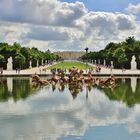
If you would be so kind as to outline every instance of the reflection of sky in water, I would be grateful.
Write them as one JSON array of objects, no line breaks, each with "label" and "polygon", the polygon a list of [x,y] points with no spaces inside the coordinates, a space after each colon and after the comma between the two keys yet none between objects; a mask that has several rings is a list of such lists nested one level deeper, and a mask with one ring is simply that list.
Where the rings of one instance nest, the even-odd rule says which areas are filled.
[{"label": "reflection of sky in water", "polygon": [[21,139],[26,140],[40,140],[49,139],[53,140],[60,139],[79,139],[102,140],[109,140],[113,139],[120,140],[130,140],[134,139],[136,140],[140,139],[140,106],[138,104],[131,108],[128,108],[124,103],[116,101],[110,101],[106,95],[103,92],[96,88],[93,88],[88,94],[88,99],[86,99],[86,89],[84,88],[83,92],[78,94],[76,99],[74,101],[67,87],[61,94],[57,88],[53,93],[51,87],[44,87],[37,93],[29,97],[25,100],[20,100],[16,103],[11,99],[7,102],[0,102],[0,139],[5,140],[17,140]]}]

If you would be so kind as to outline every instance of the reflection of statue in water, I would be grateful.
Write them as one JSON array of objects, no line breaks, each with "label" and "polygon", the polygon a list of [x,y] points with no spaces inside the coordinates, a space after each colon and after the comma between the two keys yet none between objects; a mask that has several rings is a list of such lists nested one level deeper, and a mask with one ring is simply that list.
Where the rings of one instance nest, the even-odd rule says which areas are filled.
[{"label": "reflection of statue in water", "polygon": [[92,83],[88,83],[86,86],[89,92],[91,91],[93,84]]},{"label": "reflection of statue in water", "polygon": [[65,83],[60,83],[60,86],[59,91],[62,92],[65,90]]},{"label": "reflection of statue in water", "polygon": [[79,84],[69,84],[69,91],[70,91],[73,98],[74,99],[75,99],[80,91],[81,87],[80,89]]},{"label": "reflection of statue in water", "polygon": [[52,83],[52,91],[55,91],[56,87],[56,84],[54,83]]},{"label": "reflection of statue in water", "polygon": [[131,64],[131,70],[136,70],[137,68],[136,58],[134,54],[132,57]]},{"label": "reflection of statue in water", "polygon": [[135,93],[137,84],[137,78],[135,77],[131,77],[131,84],[132,92]]},{"label": "reflection of statue in water", "polygon": [[12,93],[13,89],[13,78],[11,77],[7,77],[7,85],[8,91]]}]

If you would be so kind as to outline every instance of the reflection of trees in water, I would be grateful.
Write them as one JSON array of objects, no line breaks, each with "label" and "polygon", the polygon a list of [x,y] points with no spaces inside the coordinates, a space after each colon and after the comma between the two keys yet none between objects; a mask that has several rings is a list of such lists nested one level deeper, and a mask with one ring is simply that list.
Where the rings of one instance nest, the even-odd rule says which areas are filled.
[{"label": "reflection of trees in water", "polygon": [[19,100],[20,98],[24,99],[28,97],[31,93],[32,89],[32,87],[31,87],[29,79],[25,80],[27,79],[13,79],[13,84],[14,82],[13,87],[13,97],[15,101]]},{"label": "reflection of trees in water", "polygon": [[123,79],[118,79],[118,86],[112,90],[111,88],[105,88],[100,90],[103,90],[105,94],[109,97],[110,100],[114,100],[121,101],[125,103],[130,107],[133,107],[135,104],[140,103],[140,86],[137,85],[140,85],[140,79],[137,79],[137,81],[136,90],[134,91],[132,91],[131,84],[131,80],[132,79],[129,78],[125,79],[125,83]]},{"label": "reflection of trees in water", "polygon": [[[83,92],[83,89],[85,89],[86,94],[86,98],[88,98],[88,93],[91,92],[94,87],[95,87],[101,90],[102,91],[104,91],[105,95],[111,100],[115,100],[124,102],[125,103],[130,107],[134,106],[135,104],[140,103],[140,79],[138,78],[132,81],[132,78],[120,79],[117,79],[117,86],[114,88],[108,87],[102,88],[99,86],[93,84],[95,83],[69,83],[71,84],[60,83],[48,85],[48,87],[52,87],[52,91],[54,92],[57,88],[59,92],[63,92],[66,90],[64,89],[69,89],[70,92],[74,100],[78,95],[79,93]],[[8,82],[8,78],[1,77],[0,80],[0,101],[6,101],[10,98],[13,98],[15,102],[16,101],[20,99],[25,99],[39,89],[40,89],[40,86],[38,85],[33,85],[33,87],[29,78],[14,78],[10,79],[10,82]],[[131,87],[133,86],[133,81],[137,82],[136,83],[135,88]],[[12,85],[10,84],[12,81]],[[9,83],[10,85],[10,86],[8,85]],[[11,90],[12,88],[12,92]]]},{"label": "reflection of trees in water", "polygon": [[[24,99],[28,97],[29,95],[33,93],[33,91],[32,87],[30,83],[30,80],[27,78],[12,78],[12,82],[11,84],[13,85],[9,85],[8,84],[8,78],[1,78],[0,81],[0,101],[6,101],[10,98],[13,98],[15,102],[16,101],[20,99]],[[12,91],[10,91],[8,86],[10,86],[10,90],[11,88],[11,86],[12,86]]]},{"label": "reflection of trees in water", "polygon": [[7,101],[9,97],[10,96],[11,96],[10,92],[8,90],[7,83],[7,79],[5,79],[1,77],[0,80],[0,101]]}]

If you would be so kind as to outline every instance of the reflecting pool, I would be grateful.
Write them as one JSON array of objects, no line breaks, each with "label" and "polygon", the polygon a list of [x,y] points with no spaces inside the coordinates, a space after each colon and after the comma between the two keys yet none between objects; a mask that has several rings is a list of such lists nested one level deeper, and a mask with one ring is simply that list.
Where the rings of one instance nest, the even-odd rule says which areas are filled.
[{"label": "reflecting pool", "polygon": [[7,78],[1,77],[0,80],[0,140],[72,140],[76,139],[89,140],[140,140],[140,79],[136,77],[126,78],[117,78],[117,86],[114,88],[108,88],[110,87],[102,88],[97,86],[93,84],[81,84],[77,86],[75,85],[50,85],[42,87],[33,86],[30,78]]}]

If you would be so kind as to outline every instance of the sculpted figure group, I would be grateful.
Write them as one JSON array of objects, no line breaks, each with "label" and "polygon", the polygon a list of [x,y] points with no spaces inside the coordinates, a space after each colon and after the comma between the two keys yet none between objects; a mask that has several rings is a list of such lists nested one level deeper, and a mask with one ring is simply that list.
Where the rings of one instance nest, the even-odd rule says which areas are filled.
[{"label": "sculpted figure group", "polygon": [[67,84],[65,83],[71,84],[75,84],[73,85],[80,83],[93,83],[97,85],[102,87],[107,86],[114,86],[115,84],[115,77],[112,75],[109,77],[105,79],[98,78],[94,78],[91,73],[90,70],[86,76],[84,76],[84,72],[83,70],[79,70],[75,67],[73,67],[73,68],[69,70],[69,74],[67,76],[64,70],[62,69],[60,69],[57,75],[55,71],[52,71],[52,74],[50,79],[44,79],[46,80],[41,79],[38,75],[33,75],[32,78],[32,82],[36,83],[34,84],[45,85],[43,86],[50,84],[48,83],[55,84],[59,82],[61,84]]}]

